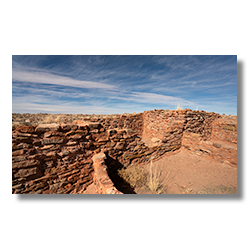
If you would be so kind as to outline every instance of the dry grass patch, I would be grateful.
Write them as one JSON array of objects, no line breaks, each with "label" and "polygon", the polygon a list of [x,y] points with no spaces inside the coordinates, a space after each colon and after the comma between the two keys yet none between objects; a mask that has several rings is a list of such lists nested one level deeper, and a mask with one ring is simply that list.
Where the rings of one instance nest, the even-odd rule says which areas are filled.
[{"label": "dry grass patch", "polygon": [[179,111],[177,110],[182,110],[183,109],[180,104],[178,104],[176,110]]},{"label": "dry grass patch", "polygon": [[118,169],[118,174],[122,179],[128,183],[129,183],[132,188],[140,188],[146,185],[147,181],[147,175],[148,175],[144,168],[138,165],[132,165],[127,168],[123,168],[119,170]]},{"label": "dry grass patch", "polygon": [[53,123],[54,121],[54,116],[51,114],[47,114],[49,115],[45,116],[42,122],[45,123]]},{"label": "dry grass patch", "polygon": [[121,168],[123,169],[118,170],[118,175],[125,181],[134,189],[139,191],[141,193],[150,193],[159,194],[166,193],[166,189],[163,183],[163,173],[159,165],[151,162],[148,166],[132,165],[126,168]]},{"label": "dry grass patch", "polygon": [[148,178],[147,185],[150,190],[150,191],[158,193],[158,194],[163,193],[164,189],[163,181],[161,180],[162,174],[162,172],[158,166],[159,165],[155,165],[153,168],[153,164],[151,160],[149,168],[149,173]]}]

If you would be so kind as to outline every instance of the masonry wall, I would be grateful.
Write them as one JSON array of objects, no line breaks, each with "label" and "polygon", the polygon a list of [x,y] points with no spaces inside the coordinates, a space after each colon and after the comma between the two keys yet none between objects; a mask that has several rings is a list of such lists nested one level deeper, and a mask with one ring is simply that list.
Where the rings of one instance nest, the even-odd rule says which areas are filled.
[{"label": "masonry wall", "polygon": [[80,121],[76,121],[70,124],[43,124],[31,126],[14,126],[12,133],[12,189],[13,193],[35,193],[39,194],[60,193],[68,193],[72,194],[84,192],[87,186],[93,182],[93,165],[92,156],[105,148],[110,151],[110,153],[114,158],[122,154],[131,141],[135,141],[142,133],[142,113],[135,115],[122,116],[118,115],[104,119],[97,118],[93,119],[86,119],[86,122]]},{"label": "masonry wall", "polygon": [[[182,147],[195,153],[237,166],[237,117],[225,117],[215,113],[207,113],[203,111],[182,110],[178,111],[155,110],[133,115],[116,115],[103,118],[101,117],[91,119],[77,120],[69,124],[43,124],[27,126],[14,126],[12,133],[12,193],[66,193],[70,194],[83,193],[88,185],[94,182],[98,193],[117,193],[112,187],[113,183],[107,179],[107,174],[103,174],[102,166],[106,164],[103,157],[100,163],[93,164],[96,156],[104,153],[113,161],[107,166],[112,170],[116,171],[117,163],[126,167],[130,164],[141,164],[160,157],[167,152],[178,150]],[[97,175],[97,171],[102,171],[101,175]],[[101,183],[109,184],[108,188]]]}]

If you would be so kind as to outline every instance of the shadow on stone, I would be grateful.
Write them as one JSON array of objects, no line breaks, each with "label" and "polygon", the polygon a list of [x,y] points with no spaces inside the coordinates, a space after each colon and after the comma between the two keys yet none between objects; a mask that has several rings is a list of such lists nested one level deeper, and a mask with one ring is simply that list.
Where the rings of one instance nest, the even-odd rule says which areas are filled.
[{"label": "shadow on stone", "polygon": [[114,185],[119,191],[125,194],[136,194],[133,188],[118,175],[118,170],[124,167],[123,166],[119,161],[118,161],[107,155],[106,164],[108,167],[108,174]]}]

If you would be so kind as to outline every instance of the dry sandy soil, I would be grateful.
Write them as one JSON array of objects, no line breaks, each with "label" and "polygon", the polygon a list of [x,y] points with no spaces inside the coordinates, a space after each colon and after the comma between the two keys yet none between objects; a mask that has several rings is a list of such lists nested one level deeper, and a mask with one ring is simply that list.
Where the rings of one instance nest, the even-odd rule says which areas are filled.
[{"label": "dry sandy soil", "polygon": [[159,160],[154,164],[159,170],[161,174],[165,193],[174,194],[189,194],[187,193],[194,194],[237,194],[237,168],[231,166],[227,164],[217,162],[211,159],[205,158],[201,156],[189,151],[185,149],[181,149],[180,151],[169,156],[165,156]]},{"label": "dry sandy soil", "polygon": [[[177,152],[165,155],[160,159],[153,162],[152,169],[157,171],[160,175],[160,180],[162,184],[162,194],[237,194],[237,168],[231,166],[227,164],[217,162],[211,159],[206,158],[184,149],[182,149]],[[144,187],[135,187],[134,190],[136,194],[153,194],[158,193],[150,190]],[[87,194],[91,194],[95,193],[94,185],[92,184],[87,189],[85,193]],[[150,165],[140,166],[148,170]]]}]

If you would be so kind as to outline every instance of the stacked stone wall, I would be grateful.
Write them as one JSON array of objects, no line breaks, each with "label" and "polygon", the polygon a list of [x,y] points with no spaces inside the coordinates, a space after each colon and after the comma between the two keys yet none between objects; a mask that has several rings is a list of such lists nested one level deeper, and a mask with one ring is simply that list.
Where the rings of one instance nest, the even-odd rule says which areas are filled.
[{"label": "stacked stone wall", "polygon": [[[113,187],[112,181],[107,181],[108,173],[96,174],[103,170],[104,159],[95,163],[95,156],[104,152],[115,162],[125,167],[132,163],[137,164],[146,163],[163,155],[167,152],[175,151],[182,147],[195,153],[237,166],[237,117],[225,117],[215,113],[207,113],[203,111],[182,110],[178,111],[155,110],[133,115],[122,115],[87,117],[83,120],[76,120],[70,123],[61,123],[25,125],[15,125],[12,129],[12,193],[29,193],[46,194],[53,193],[70,194],[83,193],[91,183],[95,182],[97,193],[117,193]],[[112,164],[107,168],[116,170],[117,164]],[[103,183],[109,185],[108,189]]]}]

